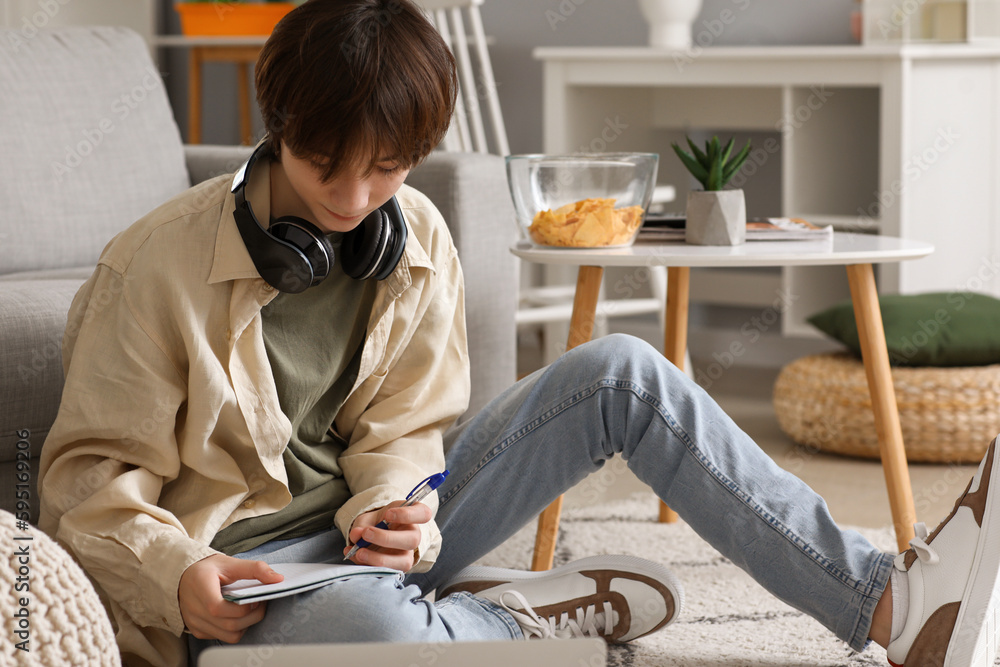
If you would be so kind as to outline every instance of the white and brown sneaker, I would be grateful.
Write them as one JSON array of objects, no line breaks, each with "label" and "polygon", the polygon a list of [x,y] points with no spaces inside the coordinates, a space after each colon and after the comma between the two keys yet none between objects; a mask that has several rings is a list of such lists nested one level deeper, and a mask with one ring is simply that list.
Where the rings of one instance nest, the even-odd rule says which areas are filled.
[{"label": "white and brown sneaker", "polygon": [[958,500],[951,514],[929,535],[922,523],[917,526],[918,536],[910,542],[911,548],[895,558],[894,567],[906,574],[909,590],[908,614],[901,634],[888,645],[887,654],[890,664],[899,667],[992,667],[997,651],[1000,604],[1000,490],[992,488],[1000,458],[995,456],[997,440],[994,439],[966,491]]},{"label": "white and brown sneaker", "polygon": [[535,572],[487,567],[468,567],[438,589],[438,600],[456,592],[465,592],[490,600],[510,613],[520,626],[526,639],[541,638],[600,637],[611,643],[623,643],[661,629],[675,619],[683,606],[683,591],[677,578],[662,565],[632,556],[613,555],[589,557],[546,571]]}]

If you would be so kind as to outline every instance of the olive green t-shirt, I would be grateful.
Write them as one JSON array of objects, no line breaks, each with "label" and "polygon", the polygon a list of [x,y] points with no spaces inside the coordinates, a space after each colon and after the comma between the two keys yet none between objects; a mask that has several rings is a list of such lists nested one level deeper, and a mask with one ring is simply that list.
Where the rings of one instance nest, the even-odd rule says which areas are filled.
[{"label": "olive green t-shirt", "polygon": [[[331,432],[331,425],[356,380],[370,312],[374,301],[375,280],[359,281],[345,275],[337,262],[327,278],[318,285],[298,294],[281,293],[261,310],[264,343],[274,378],[281,408],[292,424],[292,435],[283,456],[292,502],[278,512],[235,522],[218,533],[211,543],[212,547],[229,555],[243,552],[275,539],[286,539],[333,527],[335,513],[351,496],[337,460],[347,443]],[[338,248],[338,235],[330,234],[331,240]]]}]

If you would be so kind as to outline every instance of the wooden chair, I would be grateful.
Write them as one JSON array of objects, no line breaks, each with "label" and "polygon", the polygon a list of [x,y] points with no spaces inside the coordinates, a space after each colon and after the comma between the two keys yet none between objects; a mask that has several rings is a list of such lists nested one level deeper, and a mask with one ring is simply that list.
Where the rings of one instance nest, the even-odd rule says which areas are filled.
[{"label": "wooden chair", "polygon": [[460,82],[460,93],[457,99],[455,117],[443,147],[448,151],[493,153],[503,156],[510,154],[503,118],[479,8],[485,0],[417,0],[455,55]]}]

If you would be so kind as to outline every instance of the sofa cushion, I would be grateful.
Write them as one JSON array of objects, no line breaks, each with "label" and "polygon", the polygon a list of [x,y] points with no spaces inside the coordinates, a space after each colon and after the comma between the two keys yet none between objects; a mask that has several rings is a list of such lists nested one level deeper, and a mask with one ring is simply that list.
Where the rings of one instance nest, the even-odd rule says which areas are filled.
[{"label": "sofa cushion", "polygon": [[17,30],[0,30],[0,224],[0,273],[78,266],[93,266],[106,243],[118,232],[189,185],[182,143],[161,79],[143,39],[129,29],[112,27],[79,27],[39,32],[28,40]]}]

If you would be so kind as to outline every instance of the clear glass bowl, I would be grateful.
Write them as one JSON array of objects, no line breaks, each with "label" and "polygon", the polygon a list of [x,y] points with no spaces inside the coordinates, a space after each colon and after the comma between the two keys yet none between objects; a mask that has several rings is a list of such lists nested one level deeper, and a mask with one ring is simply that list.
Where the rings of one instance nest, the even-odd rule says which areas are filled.
[{"label": "clear glass bowl", "polygon": [[513,155],[506,158],[507,177],[519,227],[524,238],[539,246],[581,248],[630,246],[634,241],[647,211],[655,187],[659,155],[652,153],[584,153],[568,155]]}]

